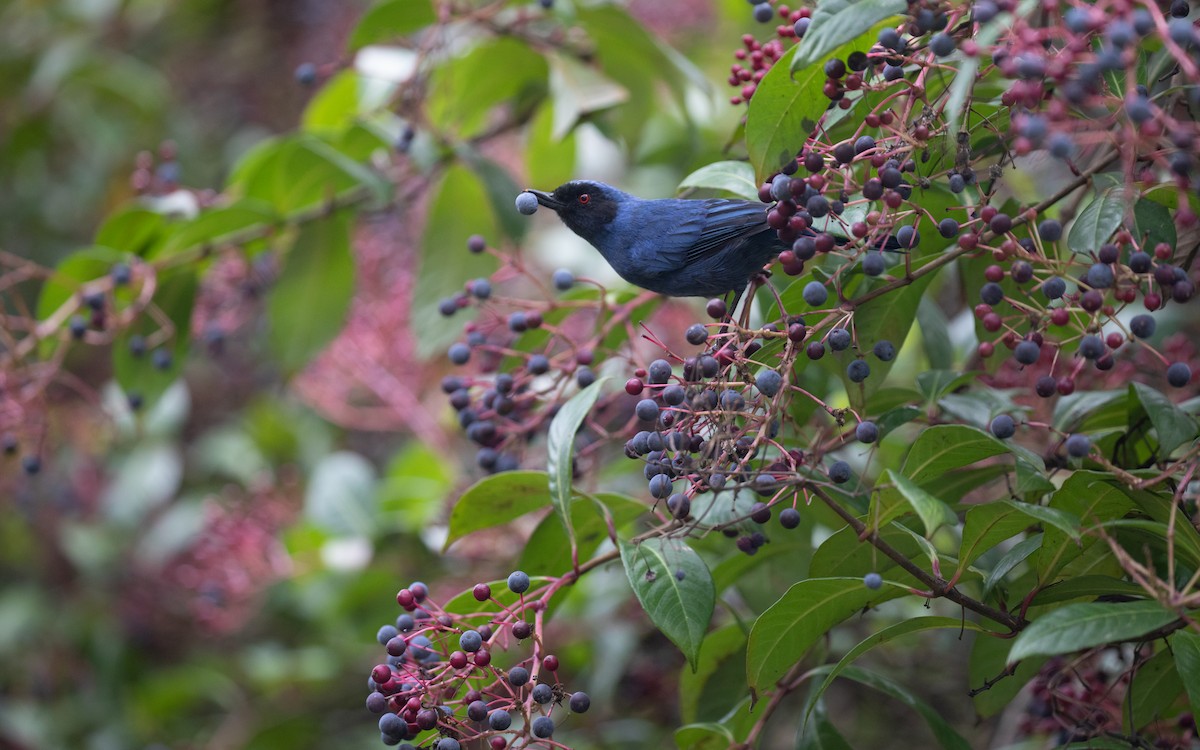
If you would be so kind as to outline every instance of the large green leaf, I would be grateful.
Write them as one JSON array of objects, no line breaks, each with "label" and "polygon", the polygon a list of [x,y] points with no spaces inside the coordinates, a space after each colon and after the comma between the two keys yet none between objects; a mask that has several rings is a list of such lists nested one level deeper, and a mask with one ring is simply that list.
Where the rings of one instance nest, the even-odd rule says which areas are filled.
[{"label": "large green leaf", "polygon": [[1174,220],[1168,208],[1149,199],[1143,198],[1137,201],[1134,206],[1134,236],[1143,247],[1152,249],[1157,243],[1164,243],[1175,248],[1178,239]]},{"label": "large green leaf", "polygon": [[[1108,475],[1093,472],[1077,471],[1051,496],[1049,507],[1069,513],[1081,519],[1086,526],[1113,520],[1123,516],[1134,506],[1131,498],[1120,488],[1108,482]],[[1096,537],[1085,535],[1077,539],[1054,526],[1045,529],[1044,543],[1038,553],[1036,565],[1042,584],[1053,582],[1062,567],[1098,541]]]},{"label": "large green leaf", "polygon": [[[850,666],[842,669],[840,676],[872,688],[899,701],[918,713],[928,725],[939,745],[947,750],[970,750],[970,745],[942,716],[942,712],[920,699],[909,689],[888,677],[857,667]],[[819,676],[834,670],[834,665],[827,665],[812,672],[813,676]]]},{"label": "large green leaf", "polygon": [[575,548],[574,530],[571,524],[570,502],[572,497],[573,461],[576,434],[599,397],[606,378],[601,378],[572,397],[558,412],[553,419],[548,430],[547,445],[549,491],[554,505],[566,530],[571,548]]},{"label": "large green leaf", "polygon": [[716,602],[710,571],[698,554],[682,540],[652,538],[639,543],[619,541],[620,554],[631,587],[653,624],[683,651],[694,671],[698,665],[699,652]]},{"label": "large green leaf", "polygon": [[818,696],[809,699],[806,703],[805,715],[809,720],[801,722],[795,743],[795,750],[852,750],[851,746],[832,723],[828,716],[825,702]]},{"label": "large green leaf", "polygon": [[428,0],[387,0],[376,5],[363,14],[349,38],[348,47],[351,52],[371,44],[396,40],[435,22],[437,18],[432,2]]},{"label": "large green leaf", "polygon": [[870,606],[898,597],[907,592],[905,587],[887,582],[883,588],[876,590],[868,589],[861,578],[841,577],[803,580],[793,585],[779,600],[760,615],[752,627],[747,649],[747,683],[760,694],[773,688],[777,680],[802,658],[809,648],[821,638],[834,626]]},{"label": "large green leaf", "polygon": [[[164,241],[150,252],[150,258],[170,257],[197,248],[219,249],[228,240],[249,235],[260,229],[265,237],[266,228],[274,226],[279,218],[268,203],[257,200],[244,198],[225,206],[204,211],[190,221],[172,226]],[[266,241],[260,237],[252,241],[244,241],[239,245],[252,256],[266,247]]]},{"label": "large green leaf", "polygon": [[548,66],[545,58],[516,36],[503,36],[480,43],[461,56],[447,59],[436,69],[431,77],[425,109],[431,125],[436,129],[467,137],[480,134],[492,121],[490,114],[498,105],[511,106],[527,113],[544,97],[548,87]]},{"label": "large green leaf", "polygon": [[1181,630],[1170,636],[1169,641],[1175,660],[1178,672],[1181,677],[1188,696],[1193,715],[1200,715],[1200,634],[1190,630]]},{"label": "large green leaf", "polygon": [[[811,578],[820,578],[862,575],[871,572],[876,572],[894,577],[897,581],[917,585],[916,581],[891,558],[882,554],[870,542],[859,539],[857,532],[851,526],[845,526],[824,540],[813,554],[809,570]],[[898,524],[887,524],[879,532],[879,537],[909,559],[916,559],[921,556],[922,549],[913,537],[900,529]]]},{"label": "large green leaf", "polygon": [[[570,179],[574,173],[577,149],[575,136],[572,131],[556,137],[553,131],[555,111],[558,101],[556,96],[552,102],[544,103],[529,125],[524,151],[525,173],[531,186],[548,191]],[[554,91],[555,72],[552,64],[551,75],[551,86]]]},{"label": "large green leaf", "polygon": [[[162,316],[143,314],[116,336],[112,350],[114,374],[123,391],[131,397],[136,395],[146,407],[152,405],[179,376],[191,342],[190,329],[193,310],[198,287],[197,275],[192,267],[183,267],[166,271],[160,275],[152,304]],[[145,341],[153,343],[154,349],[170,353],[168,368],[155,363],[153,353],[136,354],[129,344],[133,335],[141,336]],[[169,327],[161,325],[163,318],[170,323]]]},{"label": "large green leaf", "polygon": [[390,183],[311,134],[303,134],[265,142],[242,159],[230,179],[228,185],[243,196],[263,201],[281,214],[320,206],[339,196],[346,196],[356,190],[367,190],[377,203],[385,202],[390,190]]},{"label": "large green leaf", "polygon": [[[1165,458],[1181,445],[1197,439],[1197,422],[1185,413],[1160,392],[1145,384],[1133,382],[1129,386],[1130,392],[1129,403],[1131,424],[1139,418],[1139,411],[1144,410],[1155,430],[1159,443],[1160,457]],[[1140,410],[1134,408],[1135,404],[1140,405]]]},{"label": "large green leaf", "polygon": [[900,514],[903,509],[902,502],[907,502],[916,513],[925,527],[927,538],[942,525],[953,526],[957,524],[957,517],[952,509],[945,503],[909,479],[898,472],[888,469],[885,474],[894,487],[894,492],[881,491],[875,495],[879,502],[870,517],[880,525]]},{"label": "large green leaf", "polygon": [[1008,655],[1008,663],[1014,663],[1030,656],[1070,653],[1103,644],[1120,642],[1139,638],[1178,619],[1178,615],[1155,601],[1136,601],[1132,602],[1100,602],[1069,604],[1038,618],[1017,636]]},{"label": "large green leaf", "polygon": [[817,65],[802,71],[797,78],[792,78],[791,63],[801,47],[795,47],[774,65],[762,79],[750,102],[746,124],[746,144],[757,181],[761,183],[788,161],[795,158],[828,105],[828,101],[821,93],[826,77]]},{"label": "large green leaf", "polygon": [[1137,730],[1155,721],[1177,715],[1179,710],[1173,707],[1176,698],[1184,692],[1184,686],[1173,655],[1169,649],[1162,648],[1153,656],[1138,666],[1129,689],[1131,710],[1123,712],[1127,731]]},{"label": "large green leaf", "polygon": [[[974,622],[958,618],[930,616],[911,618],[892,625],[877,632],[860,642],[842,657],[829,671],[824,680],[816,690],[816,697],[821,696],[838,676],[866,652],[874,648],[911,633],[941,629],[948,629],[957,631],[968,630],[987,632],[985,628]],[[810,716],[805,716],[802,721],[807,722]]]},{"label": "large green leaf", "polygon": [[[574,530],[580,560],[589,559],[609,536],[608,522],[604,510],[608,511],[615,529],[620,530],[646,512],[645,504],[633,498],[612,493],[599,493],[593,496],[576,496],[571,503],[571,526]],[[572,568],[572,550],[563,524],[557,513],[548,514],[539,522],[523,548],[517,568],[522,570],[552,573],[564,573]]]},{"label": "large green leaf", "polygon": [[301,226],[294,243],[284,258],[282,271],[268,294],[267,306],[270,322],[269,341],[273,352],[285,371],[295,372],[301,369],[341,331],[354,293],[354,263],[350,251],[350,227],[346,215],[336,215]]},{"label": "large green leaf", "polygon": [[964,425],[939,425],[924,429],[915,441],[904,462],[902,473],[918,485],[940,476],[951,470],[963,467],[984,459],[1010,452],[1005,444],[981,429]]},{"label": "large green leaf", "polygon": [[755,179],[754,169],[749,163],[741,161],[722,161],[709,164],[694,171],[680,182],[679,188],[696,188],[716,190],[730,193],[748,200],[758,200],[758,184]]},{"label": "large green leaf", "polygon": [[985,599],[988,593],[1015,568],[1043,546],[1045,534],[1043,532],[1033,534],[1013,546],[999,559],[984,579],[983,593]]},{"label": "large green leaf", "polygon": [[451,510],[444,550],[454,542],[473,532],[507,523],[524,514],[550,505],[549,477],[546,473],[534,471],[511,471],[493,475],[480,480],[465,491]]},{"label": "large green leaf", "polygon": [[[467,248],[467,240],[474,233],[494,242],[498,226],[489,208],[490,202],[484,185],[473,172],[458,164],[447,169],[441,183],[434,189],[421,244],[421,260],[413,293],[411,312],[412,329],[422,332],[417,341],[417,355],[427,358],[453,341],[458,334],[457,327],[448,325],[437,309],[438,301],[461,291],[468,279],[489,276],[496,268],[496,259],[489,254],[472,255]],[[458,317],[467,317],[469,309],[458,312]]]},{"label": "large green leaf", "polygon": [[975,506],[968,510],[965,516],[959,554],[959,571],[963,570],[989,549],[1023,531],[1031,525],[1030,519],[1013,508],[1003,504],[994,502]]},{"label": "large green leaf", "polygon": [[1082,209],[1072,224],[1067,239],[1070,250],[1077,253],[1090,253],[1098,250],[1122,223],[1128,201],[1123,188],[1109,188],[1100,193]]},{"label": "large green leaf", "polygon": [[[860,37],[866,37],[863,29],[871,29],[871,33],[877,37],[880,23],[906,12],[907,6],[903,0],[819,0],[812,15],[810,25],[799,47],[799,52],[791,62],[791,70],[795,71],[822,63],[831,53],[846,43]],[[865,45],[852,49],[847,51],[867,51],[875,38],[868,38]]]},{"label": "large green leaf", "polygon": [[109,216],[97,230],[94,240],[95,245],[110,247],[132,255],[148,255],[161,239],[167,225],[166,219],[163,214],[143,208],[132,206],[119,211]]},{"label": "large green leaf", "polygon": [[552,55],[547,58],[550,65],[549,83],[552,103],[549,136],[554,140],[566,138],[583,117],[611,108],[628,100],[629,90],[608,78],[601,72],[568,55]]},{"label": "large green leaf", "polygon": [[1030,504],[1007,499],[1002,501],[1005,505],[1030,518],[1040,522],[1045,526],[1052,527],[1062,532],[1072,539],[1078,539],[1081,533],[1081,519],[1070,512],[1061,509]]},{"label": "large green leaf", "polygon": [[696,721],[701,717],[718,715],[746,693],[745,682],[745,651],[746,635],[740,623],[732,623],[707,634],[701,645],[697,662],[697,668],[693,671],[682,671],[679,676],[679,700],[681,717],[686,722]]}]

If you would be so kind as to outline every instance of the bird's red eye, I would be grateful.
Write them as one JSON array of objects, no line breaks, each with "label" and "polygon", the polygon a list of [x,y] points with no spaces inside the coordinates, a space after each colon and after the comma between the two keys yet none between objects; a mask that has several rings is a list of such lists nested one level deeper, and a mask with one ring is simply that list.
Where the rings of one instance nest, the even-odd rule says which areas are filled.
[{"label": "bird's red eye", "polygon": [[589,202],[590,198],[589,194],[585,193],[580,195],[578,199],[580,203],[585,205]]}]

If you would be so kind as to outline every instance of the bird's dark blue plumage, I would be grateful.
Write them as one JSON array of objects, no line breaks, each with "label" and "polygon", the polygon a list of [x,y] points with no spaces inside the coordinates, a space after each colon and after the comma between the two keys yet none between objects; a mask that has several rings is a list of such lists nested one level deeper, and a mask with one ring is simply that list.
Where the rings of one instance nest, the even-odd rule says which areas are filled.
[{"label": "bird's dark blue plumage", "polygon": [[715,296],[744,289],[751,276],[761,271],[768,261],[785,248],[767,222],[768,207],[760,202],[730,199],[689,200],[679,199],[643,200],[597,181],[570,181],[550,193],[530,190],[541,205],[554,210],[569,228],[592,244],[621,277],[636,286],[670,296]]}]

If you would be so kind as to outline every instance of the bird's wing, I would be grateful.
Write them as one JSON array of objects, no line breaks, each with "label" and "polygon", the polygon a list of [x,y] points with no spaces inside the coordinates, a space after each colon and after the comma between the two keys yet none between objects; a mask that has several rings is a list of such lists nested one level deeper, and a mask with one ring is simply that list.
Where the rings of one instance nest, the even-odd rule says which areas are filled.
[{"label": "bird's wing", "polygon": [[680,233],[690,235],[691,240],[684,250],[684,262],[689,265],[704,260],[739,240],[770,230],[766,220],[766,205],[747,201],[715,199],[703,202],[706,210],[704,214],[680,227]]},{"label": "bird's wing", "polygon": [[728,199],[696,200],[646,201],[639,208],[642,212],[635,216],[637,225],[653,229],[635,243],[632,255],[639,274],[657,275],[674,273],[711,258],[729,249],[735,250],[752,236],[771,231],[766,221],[766,206],[760,203]]}]

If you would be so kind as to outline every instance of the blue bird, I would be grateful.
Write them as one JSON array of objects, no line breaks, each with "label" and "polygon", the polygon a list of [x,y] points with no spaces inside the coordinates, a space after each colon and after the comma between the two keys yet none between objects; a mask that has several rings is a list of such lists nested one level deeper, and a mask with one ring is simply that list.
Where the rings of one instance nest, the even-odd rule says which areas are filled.
[{"label": "blue bird", "polygon": [[668,296],[718,296],[734,291],[739,298],[752,276],[762,272],[764,265],[786,247],[766,221],[769,206],[760,202],[732,199],[689,200],[685,199],[644,200],[597,181],[571,181],[560,186],[551,193],[526,189],[540,204],[556,212],[566,226],[593,245],[620,276],[633,285]]}]

